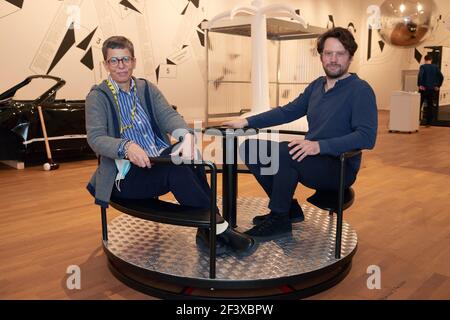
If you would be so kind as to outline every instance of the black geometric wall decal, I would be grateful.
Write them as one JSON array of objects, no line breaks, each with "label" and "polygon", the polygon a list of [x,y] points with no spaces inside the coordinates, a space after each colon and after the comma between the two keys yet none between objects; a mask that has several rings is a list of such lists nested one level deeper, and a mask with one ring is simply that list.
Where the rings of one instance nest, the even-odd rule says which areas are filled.
[{"label": "black geometric wall decal", "polygon": [[384,42],[380,40],[379,42],[378,40],[378,43],[381,51],[382,53],[385,45],[385,43]]},{"label": "black geometric wall decal", "polygon": [[329,24],[331,21],[331,28],[334,28],[335,26],[333,15],[328,15],[329,21],[328,19],[327,25],[327,29],[330,29]]},{"label": "black geometric wall decal", "polygon": [[416,48],[414,54],[415,60],[418,61],[416,62],[420,64],[422,57],[422,55]]},{"label": "black geometric wall decal", "polygon": [[368,31],[368,42],[367,57],[367,61],[371,58],[371,54],[372,38],[372,28],[369,28]]},{"label": "black geometric wall decal", "polygon": [[356,33],[356,29],[353,23],[351,22],[350,22],[347,27],[347,29],[353,28],[354,32],[355,33]]},{"label": "black geometric wall decal", "polygon": [[82,64],[83,64],[88,68],[91,70],[95,69],[94,68],[93,57],[92,51],[92,47],[89,48],[89,49],[81,60],[80,60]]},{"label": "black geometric wall decal", "polygon": [[186,6],[182,12],[181,15],[185,15],[186,12],[189,5],[189,1]]},{"label": "black geometric wall decal", "polygon": [[96,27],[88,36],[77,45],[77,47],[83,50],[86,50],[88,47],[98,27]]},{"label": "black geometric wall decal", "polygon": [[68,29],[56,54],[52,62],[48,71],[47,72],[48,75],[56,65],[64,56],[75,43],[75,35],[74,22],[72,22]]},{"label": "black geometric wall decal", "polygon": [[166,59],[166,63],[170,65],[175,65],[177,64],[172,61],[168,59]]},{"label": "black geometric wall decal", "polygon": [[182,48],[183,49],[189,46],[187,45],[183,45]]},{"label": "black geometric wall decal", "polygon": [[24,0],[5,0],[8,2],[17,7],[21,9],[23,6]]},{"label": "black geometric wall decal", "polygon": [[197,34],[198,36],[202,47],[205,47],[205,34],[197,30]]},{"label": "black geometric wall decal", "polygon": [[208,20],[207,19],[203,19],[201,23],[197,26],[199,30],[200,28],[202,31],[202,27],[201,26],[203,22],[207,22]]},{"label": "black geometric wall decal", "polygon": [[127,0],[123,0],[119,3],[122,5],[141,14],[141,12],[136,8]]},{"label": "black geometric wall decal", "polygon": [[300,9],[295,9],[295,13],[298,15],[300,15]]},{"label": "black geometric wall decal", "polygon": [[156,74],[157,82],[158,84],[159,78],[160,64],[156,69]]},{"label": "black geometric wall decal", "polygon": [[199,8],[199,0],[188,0],[188,2],[186,6],[182,12],[181,15],[185,15],[185,14],[190,3],[191,3],[197,8]]}]

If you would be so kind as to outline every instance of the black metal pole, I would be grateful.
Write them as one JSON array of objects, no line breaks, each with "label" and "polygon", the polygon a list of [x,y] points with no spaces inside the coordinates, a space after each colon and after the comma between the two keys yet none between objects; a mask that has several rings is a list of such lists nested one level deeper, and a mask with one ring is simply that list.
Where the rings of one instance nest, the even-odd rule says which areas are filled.
[{"label": "black metal pole", "polygon": [[340,158],[341,166],[340,170],[339,191],[339,197],[337,217],[336,233],[336,237],[335,258],[340,260],[341,256],[341,242],[342,234],[343,214],[344,188],[345,160],[345,156],[341,154]]},{"label": "black metal pole", "polygon": [[237,173],[237,159],[236,148],[235,137],[229,136],[228,138],[224,132],[225,135],[224,140],[224,153],[223,176],[223,193],[224,211],[223,215],[231,227],[236,227],[236,195]]},{"label": "black metal pole", "polygon": [[230,220],[229,222],[232,227],[235,228],[237,227],[237,198],[238,188],[237,157],[237,149],[238,139],[236,136],[232,138],[234,139],[230,139],[233,145],[233,163],[231,164],[231,168],[230,179],[231,177],[230,190],[231,195],[230,199]]},{"label": "black metal pole", "polygon": [[211,216],[210,221],[211,221],[210,230],[210,278],[215,280],[216,276],[216,216],[217,198],[216,200],[217,194],[217,172],[216,167],[212,162],[208,164],[211,170],[211,212],[210,211]]},{"label": "black metal pole", "polygon": [[228,190],[229,190],[229,184],[230,180],[229,177],[229,173],[230,169],[227,160],[228,157],[227,152],[227,141],[226,134],[224,131],[224,135],[222,138],[223,162],[222,167],[222,214],[223,216],[226,221],[230,222],[230,216],[229,211],[230,213],[229,202],[230,194]]},{"label": "black metal pole", "polygon": [[105,207],[101,207],[101,213],[102,231],[102,235],[103,241],[108,241],[108,235],[107,222],[106,209]]}]

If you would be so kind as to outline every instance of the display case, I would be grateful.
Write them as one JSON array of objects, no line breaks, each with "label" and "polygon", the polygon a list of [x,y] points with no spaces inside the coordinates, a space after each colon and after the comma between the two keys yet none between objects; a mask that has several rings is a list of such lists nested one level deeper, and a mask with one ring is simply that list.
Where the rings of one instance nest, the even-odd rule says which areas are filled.
[{"label": "display case", "polygon": [[[237,17],[232,20],[218,21],[213,28],[208,29],[208,22],[204,22],[202,26],[206,34],[207,66],[207,105],[205,117],[206,123],[226,117],[237,116],[251,110],[252,101],[251,82],[251,68],[252,62],[251,43],[251,17]],[[311,26],[305,28],[300,24],[296,22],[279,18],[267,18],[267,34],[269,93],[270,106],[275,107],[286,103],[292,100],[302,93],[308,84],[324,72],[316,49],[316,38],[327,29]]]},{"label": "display case", "polygon": [[420,101],[420,94],[418,93],[401,91],[394,91],[391,96],[390,113],[389,132],[406,132],[408,133],[417,132],[419,127]]}]

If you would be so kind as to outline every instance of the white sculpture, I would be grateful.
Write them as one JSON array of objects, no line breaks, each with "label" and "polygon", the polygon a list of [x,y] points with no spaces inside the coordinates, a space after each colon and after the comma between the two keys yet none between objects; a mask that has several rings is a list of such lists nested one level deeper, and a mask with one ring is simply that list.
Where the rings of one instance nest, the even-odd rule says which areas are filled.
[{"label": "white sculpture", "polygon": [[242,5],[237,6],[231,10],[219,14],[212,18],[208,25],[209,29],[213,28],[214,24],[218,21],[224,19],[232,19],[237,15],[252,15],[251,33],[252,49],[252,67],[251,74],[252,96],[252,108],[251,113],[255,114],[270,110],[269,91],[268,69],[267,46],[266,17],[286,17],[291,18],[297,21],[307,28],[307,24],[301,16],[296,14],[294,8],[287,5],[279,4],[263,5],[263,0],[253,0],[250,6]]}]

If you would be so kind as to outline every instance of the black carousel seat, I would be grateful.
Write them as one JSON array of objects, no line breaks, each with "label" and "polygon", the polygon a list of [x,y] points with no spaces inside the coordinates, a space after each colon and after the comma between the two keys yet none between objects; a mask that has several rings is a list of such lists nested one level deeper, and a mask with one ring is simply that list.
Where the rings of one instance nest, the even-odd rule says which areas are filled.
[{"label": "black carousel seat", "polygon": [[[307,201],[320,209],[328,211],[330,214],[337,213],[339,205],[339,192],[332,190],[316,190],[316,192],[311,196],[307,198]],[[348,208],[353,204],[355,196],[354,190],[351,187],[344,190],[343,206],[342,210],[346,210]]]},{"label": "black carousel seat", "polygon": [[[336,224],[336,235],[335,256],[336,260],[341,258],[341,248],[343,216],[343,211],[348,208],[353,204],[355,194],[352,188],[344,189],[345,181],[345,164],[346,160],[352,157],[361,155],[362,151],[360,150],[354,150],[340,154],[338,158],[340,163],[339,190],[334,191],[326,190],[318,190],[311,196],[307,200],[308,202],[321,209],[328,211],[331,216],[334,211],[337,215]],[[307,132],[286,130],[278,130],[278,133],[282,134],[299,135],[306,135]],[[266,130],[269,132],[272,130]]]},{"label": "black carousel seat", "polygon": [[[211,212],[210,208],[199,208],[167,202],[156,198],[140,199],[123,199],[115,198],[110,200],[110,205],[114,208],[122,212],[142,219],[149,220],[161,223],[176,225],[192,227],[209,228],[211,221]],[[225,221],[222,216],[216,214],[216,223],[221,223]]]},{"label": "black carousel seat", "polygon": [[[198,165],[209,168],[211,175],[210,187],[211,189],[211,202],[209,208],[197,208],[163,201],[155,198],[145,199],[121,199],[115,198],[110,200],[110,205],[114,208],[126,214],[134,216],[143,219],[166,224],[203,228],[209,229],[209,243],[211,244],[209,248],[210,276],[211,279],[216,278],[216,224],[224,221],[223,217],[218,214],[213,214],[216,210],[217,206],[216,202],[217,196],[217,169],[214,163],[207,161],[202,161],[199,163],[183,163],[179,165],[191,166]],[[105,207],[101,207],[102,232],[102,236],[104,243],[104,249],[108,239],[108,232],[107,213]],[[157,157],[149,159],[152,164],[175,166],[170,157]]]},{"label": "black carousel seat", "polygon": [[335,191],[325,190],[318,190],[306,200],[317,207],[328,211],[331,216],[334,212],[337,214],[336,229],[336,235],[335,258],[340,260],[341,256],[341,248],[343,216],[343,211],[348,208],[353,204],[355,195],[353,188],[344,188],[345,166],[345,162],[347,159],[361,154],[361,149],[348,152],[339,155],[340,165],[339,190]]}]

